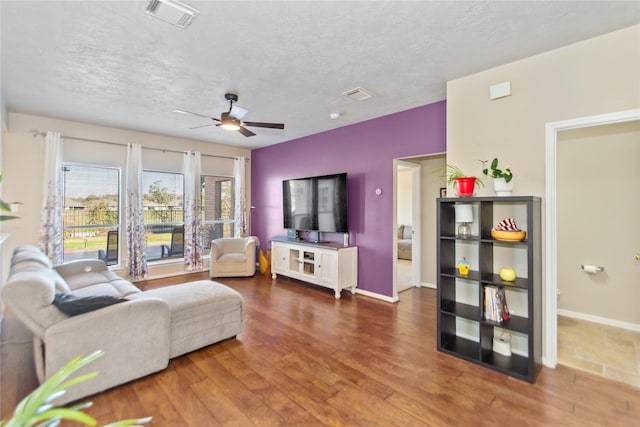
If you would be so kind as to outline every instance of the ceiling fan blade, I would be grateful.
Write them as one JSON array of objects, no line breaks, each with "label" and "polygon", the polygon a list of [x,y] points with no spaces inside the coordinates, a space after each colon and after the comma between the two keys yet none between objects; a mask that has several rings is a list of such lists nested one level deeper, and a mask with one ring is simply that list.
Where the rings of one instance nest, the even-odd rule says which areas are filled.
[{"label": "ceiling fan blade", "polygon": [[188,128],[191,129],[195,129],[211,126],[215,125],[218,126],[218,124],[213,123],[209,123],[211,124],[197,126]]},{"label": "ceiling fan blade", "polygon": [[233,105],[230,112],[230,116],[231,116],[239,120],[241,120],[248,112],[249,111],[245,109],[236,105]]},{"label": "ceiling fan blade", "polygon": [[241,126],[238,130],[238,131],[246,137],[250,137],[256,135],[256,134],[249,130]]},{"label": "ceiling fan blade", "polygon": [[284,129],[285,125],[281,123],[275,123],[255,122],[251,122],[243,121],[243,125],[248,126],[261,127],[265,128],[280,129]]},{"label": "ceiling fan blade", "polygon": [[172,111],[176,113],[192,115],[203,117],[214,120],[215,121],[220,121],[220,120],[214,117],[209,116],[201,114],[188,111],[179,109],[173,109]]}]

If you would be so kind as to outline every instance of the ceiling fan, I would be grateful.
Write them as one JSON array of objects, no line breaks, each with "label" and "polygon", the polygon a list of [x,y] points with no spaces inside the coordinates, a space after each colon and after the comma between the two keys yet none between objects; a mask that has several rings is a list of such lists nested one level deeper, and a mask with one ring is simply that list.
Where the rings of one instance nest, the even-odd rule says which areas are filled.
[{"label": "ceiling fan", "polygon": [[214,117],[179,109],[174,109],[173,112],[198,116],[210,119],[217,123],[213,123],[201,126],[193,127],[189,129],[194,129],[212,125],[219,126],[226,130],[237,131],[246,137],[257,135],[244,126],[278,129],[284,129],[284,124],[280,123],[251,122],[241,120],[249,111],[233,104],[238,101],[238,94],[226,93],[225,98],[229,103],[229,111],[221,113],[220,119]]}]

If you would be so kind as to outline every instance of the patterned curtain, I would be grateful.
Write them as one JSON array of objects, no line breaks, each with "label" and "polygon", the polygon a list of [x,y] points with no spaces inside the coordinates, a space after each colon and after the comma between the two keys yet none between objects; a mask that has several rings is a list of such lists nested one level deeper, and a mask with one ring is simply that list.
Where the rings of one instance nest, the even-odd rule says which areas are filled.
[{"label": "patterned curtain", "polygon": [[58,264],[62,262],[64,249],[63,244],[63,209],[62,160],[62,150],[63,144],[60,132],[47,132],[45,139],[44,187],[41,213],[40,246],[43,252],[51,259],[54,264]]},{"label": "patterned curtain", "polygon": [[201,270],[203,266],[202,257],[202,234],[201,217],[202,213],[201,192],[201,153],[186,151],[184,158],[183,168],[185,185],[184,198],[184,261],[186,270]]},{"label": "patterned curtain", "polygon": [[246,159],[245,157],[239,157],[235,159],[234,173],[235,185],[235,208],[234,212],[235,216],[235,237],[245,237],[247,234],[247,215],[245,191]]},{"label": "patterned curtain", "polygon": [[127,150],[126,189],[126,234],[127,248],[129,257],[128,262],[128,277],[132,280],[137,280],[146,278],[148,273],[146,255],[144,221],[144,214],[142,202],[142,175],[141,148],[140,144],[128,144]]}]

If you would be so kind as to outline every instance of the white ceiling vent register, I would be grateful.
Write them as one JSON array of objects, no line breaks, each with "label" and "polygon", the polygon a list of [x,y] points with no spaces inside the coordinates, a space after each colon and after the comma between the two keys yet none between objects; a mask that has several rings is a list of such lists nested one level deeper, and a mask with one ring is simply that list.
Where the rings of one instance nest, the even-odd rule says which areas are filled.
[{"label": "white ceiling vent register", "polygon": [[357,87],[346,91],[341,94],[357,101],[363,101],[371,98],[375,96],[372,92],[368,90],[361,87]]},{"label": "white ceiling vent register", "polygon": [[161,20],[181,28],[186,28],[200,12],[197,10],[187,5],[176,0],[151,0],[146,8],[146,13],[147,13]]}]

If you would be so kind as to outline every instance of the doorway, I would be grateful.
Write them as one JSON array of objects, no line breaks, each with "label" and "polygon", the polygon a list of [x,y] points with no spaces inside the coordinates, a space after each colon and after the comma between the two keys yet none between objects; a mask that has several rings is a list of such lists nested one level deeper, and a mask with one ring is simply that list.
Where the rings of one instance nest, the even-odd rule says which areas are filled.
[{"label": "doorway", "polygon": [[[403,274],[411,279],[406,280],[412,283],[408,286],[436,288],[436,257],[437,238],[436,227],[436,200],[441,194],[447,182],[442,175],[446,162],[446,157],[444,153],[394,160],[394,224],[396,232],[393,241],[393,252],[394,260],[393,265],[394,299],[397,300],[400,289],[409,289],[398,284],[401,279],[398,274]],[[398,210],[403,209],[411,212],[411,235],[404,228],[401,236],[411,236],[410,261],[398,259],[398,244],[400,237],[400,226],[409,222],[409,218]],[[412,187],[408,194],[412,204],[409,208],[407,203],[401,209],[402,198],[398,183],[403,179],[398,175],[406,172],[400,172],[404,167],[408,168],[409,182],[401,185]]]},{"label": "doorway", "polygon": [[421,201],[420,184],[421,167],[419,163],[408,161],[398,160],[396,171],[396,237],[395,278],[394,295],[415,286],[420,286],[421,218],[420,199]]},{"label": "doorway", "polygon": [[[637,278],[640,271],[640,263],[633,258],[640,250],[640,227],[637,220],[640,215],[640,193],[637,188],[640,178],[640,121],[625,122],[562,131],[558,135],[557,155],[558,169],[557,181],[558,273],[558,363],[584,370],[615,380],[640,385],[639,358],[636,353],[636,345],[640,343],[640,311],[637,304],[640,299],[640,286]],[[593,173],[607,168],[603,173]]]},{"label": "doorway", "polygon": [[[546,285],[544,291],[544,353],[543,362],[546,366],[555,367],[558,362],[558,298],[563,298],[562,293],[558,296],[560,274],[565,274],[560,270],[561,255],[560,249],[559,211],[562,201],[558,196],[562,193],[559,189],[559,175],[558,171],[559,151],[558,146],[563,140],[562,132],[575,129],[636,121],[640,121],[640,109],[626,111],[551,123],[546,126],[546,226],[545,241],[546,261]],[[628,252],[615,243],[613,251],[611,244],[600,242],[613,252],[635,272],[631,279],[635,284],[640,264],[633,254],[623,254],[617,250]],[[625,227],[625,233],[608,233],[619,239],[626,239],[639,245],[640,241],[638,234],[637,221],[632,221],[631,229]],[[602,223],[599,219],[596,224],[593,219],[582,227],[582,234],[574,238],[573,245],[579,246],[581,241],[593,239],[592,228]],[[608,300],[625,297],[615,295],[611,284],[603,285],[605,277],[587,276],[588,280],[594,281],[596,286],[609,286],[609,289],[601,289]],[[608,167],[615,169],[616,173],[609,173],[606,164],[591,173],[601,178],[607,173],[615,178],[620,178],[620,171],[615,164]],[[618,275],[619,267],[609,258],[606,262],[612,265],[607,272],[607,266],[602,264],[607,274]],[[619,197],[611,204],[617,214],[624,208],[621,203],[626,197]],[[609,232],[613,229],[612,224],[616,224],[615,216],[610,221],[606,221],[604,225]],[[596,260],[581,260],[582,266],[601,262]],[[600,194],[592,192],[587,198],[595,197],[597,203]],[[578,213],[590,209],[583,202]],[[579,269],[583,280],[586,275],[597,274],[586,272]],[[631,167],[632,172],[637,169],[637,158]],[[583,297],[586,289],[584,285],[579,291]],[[637,193],[637,181],[635,181],[634,189],[628,189]],[[598,301],[604,306],[605,300],[601,297]],[[622,321],[626,327],[633,322]],[[615,185],[620,187],[621,182],[617,179]],[[600,315],[596,315],[595,320],[602,320]],[[593,337],[595,332],[590,332],[586,334]],[[579,340],[583,343],[587,341],[584,337]],[[604,343],[599,343],[601,347],[608,346]],[[559,321],[564,323],[566,318]],[[637,301],[637,288],[635,300]]]}]

